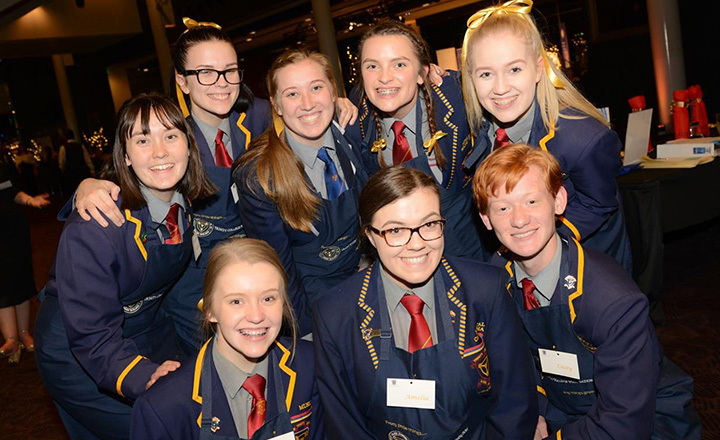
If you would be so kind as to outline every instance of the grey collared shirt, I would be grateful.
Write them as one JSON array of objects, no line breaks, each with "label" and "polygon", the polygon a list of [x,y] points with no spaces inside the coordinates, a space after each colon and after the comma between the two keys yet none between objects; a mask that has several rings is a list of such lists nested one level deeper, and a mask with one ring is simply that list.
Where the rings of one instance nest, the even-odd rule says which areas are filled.
[{"label": "grey collared shirt", "polygon": [[409,291],[398,285],[381,266],[381,278],[385,292],[386,300],[391,322],[393,335],[396,347],[408,351],[409,344],[408,343],[411,320],[411,316],[407,309],[402,305],[401,300],[405,294],[414,294],[421,298],[424,302],[423,315],[427,322],[434,342],[437,343],[437,330],[434,306],[435,295],[433,277],[432,277],[423,285]]},{"label": "grey collared shirt", "polygon": [[[256,364],[252,372],[248,373],[243,371],[222,355],[218,349],[217,335],[213,344],[212,354],[215,367],[225,392],[228,403],[239,437],[244,438],[248,438],[248,418],[252,408],[252,396],[242,386],[245,380],[250,377],[258,374],[265,378],[267,384],[269,363],[266,356],[263,360]],[[267,385],[264,393],[267,400]]]},{"label": "grey collared shirt", "polygon": [[215,158],[215,139],[217,135],[218,129],[223,130],[223,142],[228,153],[231,158],[234,158],[233,152],[232,139],[230,134],[231,130],[229,118],[223,119],[218,127],[214,127],[202,121],[193,113],[193,119],[200,129],[211,153],[214,160]]},{"label": "grey collared shirt", "polygon": [[[400,119],[406,126],[404,133],[408,141],[413,157],[418,157],[417,142],[418,129],[416,126],[417,106],[413,106],[410,112],[404,118]],[[392,130],[392,124],[399,119],[391,118],[383,118],[381,121],[383,137],[387,142],[387,147],[382,151],[383,159],[386,164],[393,164],[393,160],[392,147],[395,140],[395,136]],[[419,92],[417,99],[421,101],[420,109],[422,113],[421,116],[422,125],[421,130],[422,140],[431,139],[427,112],[425,107],[422,103],[424,98],[422,92]],[[437,165],[434,152],[431,150],[427,155],[431,171],[438,182],[442,183],[442,171]]]},{"label": "grey collared shirt", "polygon": [[[309,178],[315,190],[320,194],[323,199],[327,199],[327,191],[324,177],[325,163],[317,158],[318,149],[304,144],[295,139],[291,134],[287,133],[286,137],[288,144],[293,152],[298,156],[303,163],[305,172]],[[327,129],[323,139],[323,144],[326,148],[329,156],[334,162],[339,175],[343,182],[346,182],[344,174],[338,158],[335,141],[331,130]]]},{"label": "grey collared shirt", "polygon": [[518,263],[514,263],[515,277],[517,285],[521,287],[521,280],[525,278],[530,278],[535,285],[534,295],[541,307],[549,305],[559,280],[562,249],[562,242],[559,235],[555,233],[555,239],[557,243],[557,247],[553,258],[547,266],[537,275],[533,277],[528,276],[522,269]]},{"label": "grey collared shirt", "polygon": [[180,205],[178,212],[178,228],[181,234],[184,234],[185,222],[181,221],[187,209],[185,203],[184,197],[179,192],[175,191],[169,203],[161,200],[154,196],[144,185],[140,184],[140,191],[146,201],[152,219],[157,225],[156,231],[161,241],[170,237],[166,228],[161,228],[160,225],[167,226],[166,217],[172,204],[176,203]]},{"label": "grey collared shirt", "polygon": [[[511,143],[528,143],[534,121],[536,102],[534,101],[525,115],[517,122],[511,126],[506,128],[506,133]],[[488,134],[494,145],[496,131],[499,126],[493,118]]]}]

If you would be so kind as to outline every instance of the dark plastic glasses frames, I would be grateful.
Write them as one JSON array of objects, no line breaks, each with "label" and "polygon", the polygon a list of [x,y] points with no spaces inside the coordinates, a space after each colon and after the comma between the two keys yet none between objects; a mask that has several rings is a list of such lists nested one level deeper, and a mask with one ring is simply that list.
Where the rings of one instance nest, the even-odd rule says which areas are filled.
[{"label": "dark plastic glasses frames", "polygon": [[198,81],[202,85],[214,85],[219,79],[221,75],[228,84],[240,84],[243,78],[243,70],[236,68],[232,68],[221,71],[210,69],[186,70],[184,72],[184,76],[195,75]]},{"label": "dark plastic glasses frames", "polygon": [[368,229],[374,233],[383,237],[389,247],[400,247],[406,245],[410,240],[413,233],[417,233],[425,241],[431,241],[439,239],[443,235],[444,227],[446,223],[446,219],[442,219],[425,223],[415,228],[401,227],[397,227],[386,229],[381,231],[369,225]]}]

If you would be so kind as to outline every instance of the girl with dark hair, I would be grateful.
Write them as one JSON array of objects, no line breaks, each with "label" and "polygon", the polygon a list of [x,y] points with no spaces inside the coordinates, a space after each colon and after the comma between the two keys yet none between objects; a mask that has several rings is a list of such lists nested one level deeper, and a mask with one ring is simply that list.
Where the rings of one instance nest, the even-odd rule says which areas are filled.
[{"label": "girl with dark hair", "polygon": [[162,299],[186,268],[192,253],[191,200],[210,197],[215,189],[205,174],[192,131],[177,106],[167,97],[154,94],[137,96],[126,102],[119,112],[111,166],[106,176],[122,188],[122,198],[117,203],[128,221],[121,227],[105,229],[96,223],[83,221],[76,210],[70,214],[62,234],[48,283],[40,294],[42,302],[36,322],[36,348],[38,365],[42,380],[54,401],[70,437],[74,439],[128,439],[131,403],[161,376],[177,368],[178,348],[171,320],[161,307]]},{"label": "girl with dark hair", "polygon": [[470,186],[472,171],[464,166],[464,161],[474,148],[466,118],[458,72],[451,72],[438,87],[429,81],[430,57],[427,43],[409,27],[396,21],[386,21],[369,28],[362,37],[359,46],[361,79],[359,104],[360,115],[358,124],[349,128],[348,134],[363,145],[367,170],[371,174],[386,166],[402,164],[422,171],[434,178],[439,187],[443,212],[447,215],[446,250],[449,255],[463,256],[483,260],[485,255],[480,239],[483,228],[473,206]]},{"label": "girl with dark hair", "polygon": [[[192,439],[218,437],[228,439],[262,439],[279,438],[324,439],[322,412],[316,385],[312,344],[295,338],[295,318],[286,290],[287,283],[282,264],[273,249],[264,241],[252,239],[234,239],[215,246],[208,260],[202,303],[203,327],[212,337],[206,342],[193,362],[187,362],[174,373],[162,379],[134,404],[132,413],[131,438],[144,439]],[[279,337],[282,327],[291,337]]]},{"label": "girl with dark hair", "polygon": [[360,225],[366,239],[377,253],[378,261],[334,288],[316,303],[314,310],[314,337],[318,386],[326,413],[326,428],[329,438],[400,439],[482,439],[488,431],[486,421],[505,439],[532,439],[538,417],[532,361],[519,319],[505,287],[507,277],[501,270],[473,260],[443,256],[446,221],[441,212],[439,189],[434,179],[419,170],[395,166],[383,169],[369,179],[360,197]]},{"label": "girl with dark hair", "polygon": [[367,179],[362,163],[359,149],[348,142],[334,118],[334,102],[337,98],[331,64],[325,55],[302,49],[286,51],[272,65],[267,76],[267,84],[276,125],[252,142],[248,151],[239,161],[234,180],[240,192],[239,211],[248,236],[265,240],[278,252],[289,278],[288,292],[298,318],[301,336],[309,333],[311,329],[309,305],[333,286],[357,271],[360,255],[357,244],[358,232],[357,205],[361,187]]},{"label": "girl with dark hair", "polygon": [[[219,189],[217,195],[195,207],[194,227],[202,252],[199,259],[192,262],[169,296],[166,305],[175,322],[185,356],[194,355],[203,341],[197,331],[201,317],[196,305],[202,294],[201,286],[209,251],[217,244],[231,237],[244,237],[245,233],[237,205],[239,189],[232,182],[231,165],[245,152],[251,141],[267,129],[271,121],[268,100],[253,98],[248,87],[242,82],[243,72],[239,67],[237,54],[230,38],[216,23],[199,23],[185,17],[184,22],[188,29],[174,45],[173,59],[175,70],[173,93],[177,93],[181,108],[185,105],[187,96],[190,104],[188,120],[193,128],[206,172]],[[83,218],[89,220],[86,210],[101,224],[107,224],[100,214],[95,214],[98,208],[119,226],[123,220],[119,212],[107,212],[113,208],[109,194],[116,195],[118,190],[108,188],[104,182],[91,181],[87,188],[78,188],[76,204]],[[349,119],[355,110],[346,104],[345,117]]]}]

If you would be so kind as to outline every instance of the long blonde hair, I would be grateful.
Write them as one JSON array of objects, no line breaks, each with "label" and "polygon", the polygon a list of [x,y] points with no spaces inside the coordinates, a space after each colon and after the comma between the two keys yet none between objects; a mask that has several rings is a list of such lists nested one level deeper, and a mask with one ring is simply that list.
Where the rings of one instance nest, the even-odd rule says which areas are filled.
[{"label": "long blonde hair", "polygon": [[[532,7],[532,0],[521,2],[508,2],[503,5],[484,9],[473,15],[468,21],[468,27],[462,47],[462,81],[465,106],[473,135],[477,135],[477,131],[483,124],[483,110],[472,81],[473,66],[471,56],[473,45],[481,41],[486,36],[507,30],[519,38],[523,38],[535,59],[542,57],[545,64],[536,88],[536,96],[544,126],[547,131],[554,130],[557,124],[558,117],[569,119],[578,119],[588,116],[593,117],[606,126],[610,126],[598,109],[583,96],[561,70],[547,59],[543,39],[532,16],[527,12],[518,12],[506,7],[509,3],[528,4]],[[587,116],[573,116],[561,113],[564,109],[573,109]],[[475,21],[481,16],[482,23],[476,27]],[[486,13],[493,8],[495,13]]]},{"label": "long blonde hair", "polygon": [[[238,163],[239,167],[250,166],[254,163],[257,180],[266,196],[276,204],[279,213],[284,222],[292,228],[307,233],[311,233],[312,224],[317,217],[317,211],[322,202],[305,178],[304,165],[287,143],[284,132],[279,134],[272,125],[267,131],[252,141],[246,153],[242,155]],[[267,88],[272,101],[278,100],[277,73],[279,69],[298,63],[307,59],[318,63],[327,77],[328,85],[332,90],[333,96],[337,96],[331,63],[325,55],[302,48],[287,51],[275,60],[268,72],[266,79]],[[249,189],[255,187],[255,177],[249,172],[245,183]],[[273,120],[282,120],[272,104]]]}]

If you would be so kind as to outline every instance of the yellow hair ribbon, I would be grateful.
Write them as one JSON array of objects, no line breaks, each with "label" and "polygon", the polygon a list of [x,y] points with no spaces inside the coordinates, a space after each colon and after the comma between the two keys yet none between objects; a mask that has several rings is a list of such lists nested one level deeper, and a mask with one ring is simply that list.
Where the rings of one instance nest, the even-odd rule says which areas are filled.
[{"label": "yellow hair ribbon", "polygon": [[552,62],[548,57],[545,51],[543,50],[542,54],[545,67],[546,73],[549,79],[555,88],[563,89],[565,86],[561,79],[557,76],[555,72],[552,68],[550,64]]},{"label": "yellow hair ribbon", "polygon": [[212,27],[221,30],[222,28],[221,26],[213,22],[198,22],[188,17],[183,17],[183,23],[187,28],[185,32],[196,27],[201,26]]},{"label": "yellow hair ribbon", "polygon": [[278,114],[273,111],[272,113],[274,130],[277,136],[280,137],[284,129],[284,123],[282,119]]},{"label": "yellow hair ribbon", "polygon": [[[176,85],[176,90],[177,100],[184,117],[187,118],[190,113],[187,104],[185,100],[184,92],[182,90],[180,86],[177,82],[177,77],[175,81]],[[175,71],[175,75],[179,75],[179,72]]]},{"label": "yellow hair ribbon", "polygon": [[387,142],[385,139],[381,139],[374,142],[370,149],[371,153],[377,153],[381,150],[384,150],[387,146]]},{"label": "yellow hair ribbon", "polygon": [[502,5],[485,8],[477,12],[470,17],[467,22],[467,27],[470,29],[475,29],[482,25],[488,18],[494,14],[518,14],[527,15],[532,11],[533,0],[511,0],[502,4]]},{"label": "yellow hair ribbon", "polygon": [[438,141],[440,139],[447,135],[447,133],[441,131],[437,131],[431,138],[424,142],[423,146],[424,146],[426,153],[429,153],[430,151]]}]

